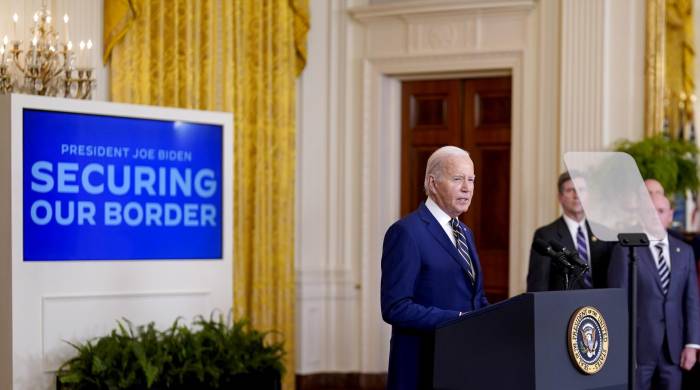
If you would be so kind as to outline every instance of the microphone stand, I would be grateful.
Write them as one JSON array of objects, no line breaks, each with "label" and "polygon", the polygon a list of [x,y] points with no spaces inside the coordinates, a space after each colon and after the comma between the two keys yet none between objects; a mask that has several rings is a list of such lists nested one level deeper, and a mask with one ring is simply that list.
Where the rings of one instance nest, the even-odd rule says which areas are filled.
[{"label": "microphone stand", "polygon": [[643,233],[619,233],[618,239],[621,246],[628,248],[628,313],[629,337],[628,341],[629,345],[628,362],[628,379],[629,389],[635,390],[635,385],[636,379],[635,375],[636,365],[636,340],[637,336],[636,327],[637,295],[637,267],[636,258],[634,252],[634,247],[645,247],[649,245],[648,237]]},{"label": "microphone stand", "polygon": [[567,289],[568,290],[572,288],[575,282],[576,283],[581,278],[586,271],[588,271],[588,268],[581,268],[581,269],[575,276],[571,281],[571,286],[568,286]]},{"label": "microphone stand", "polygon": [[[569,265],[568,267],[564,265],[560,265],[563,272],[563,291],[571,290],[575,282],[579,280],[588,269],[588,267],[578,267],[573,265]],[[562,254],[562,259],[569,264],[576,264],[568,261],[570,260],[566,256]]]},{"label": "microphone stand", "polygon": [[[562,290],[566,291],[571,289],[571,286],[576,279],[570,280],[570,275],[574,270],[573,266],[571,265],[563,254],[559,254],[558,256],[552,256],[552,260],[553,262],[552,266],[554,266],[561,270],[562,274]],[[555,257],[560,261],[554,262]]]},{"label": "microphone stand", "polygon": [[561,290],[569,290],[570,288],[569,278],[571,273],[576,270],[575,266],[570,263],[564,248],[559,245],[562,249],[558,250],[554,250],[551,243],[548,243],[541,239],[535,238],[533,242],[533,249],[538,253],[543,256],[549,257],[551,262],[549,266],[559,268],[563,273],[563,285],[561,286]]},{"label": "microphone stand", "polygon": [[[559,259],[564,266],[564,290],[570,290],[573,286],[590,268],[587,263],[583,264],[576,252],[572,252],[560,243],[551,239],[549,242],[551,249],[556,252]],[[574,276],[569,282],[570,274]]]}]

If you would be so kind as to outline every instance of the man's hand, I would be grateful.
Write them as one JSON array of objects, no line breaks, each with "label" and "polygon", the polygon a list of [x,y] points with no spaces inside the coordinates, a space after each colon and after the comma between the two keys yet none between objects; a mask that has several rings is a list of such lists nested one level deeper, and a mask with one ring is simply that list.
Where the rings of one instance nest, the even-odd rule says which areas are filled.
[{"label": "man's hand", "polygon": [[691,370],[695,364],[697,359],[698,350],[690,347],[685,347],[682,351],[681,355],[680,364],[681,368],[687,371]]}]

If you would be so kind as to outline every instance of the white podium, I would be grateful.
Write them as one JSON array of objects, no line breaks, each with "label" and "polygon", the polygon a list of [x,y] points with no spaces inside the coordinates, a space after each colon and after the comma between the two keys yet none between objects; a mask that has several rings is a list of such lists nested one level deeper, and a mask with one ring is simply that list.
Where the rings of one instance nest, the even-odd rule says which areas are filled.
[{"label": "white podium", "polygon": [[65,341],[84,341],[107,333],[123,317],[138,325],[154,321],[162,330],[181,315],[187,322],[197,315],[209,316],[215,309],[225,313],[232,307],[233,139],[232,114],[18,95],[0,96],[0,389],[17,390],[54,389],[56,368],[75,352]]}]

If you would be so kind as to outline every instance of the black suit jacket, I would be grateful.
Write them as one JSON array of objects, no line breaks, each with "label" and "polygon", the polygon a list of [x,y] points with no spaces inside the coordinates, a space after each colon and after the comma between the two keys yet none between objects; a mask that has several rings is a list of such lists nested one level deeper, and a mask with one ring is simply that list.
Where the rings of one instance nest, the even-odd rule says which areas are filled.
[{"label": "black suit jacket", "polygon": [[[556,267],[551,267],[551,259],[536,252],[533,245],[530,252],[529,269],[527,280],[527,291],[551,291],[564,289],[563,276],[562,272]],[[593,234],[587,221],[587,227],[591,264],[591,269],[594,288],[607,288],[607,275],[610,256],[614,243],[610,243],[599,240]],[[537,229],[534,235],[533,242],[537,239],[541,239],[545,241],[555,240],[570,249],[575,251],[576,247],[564,219],[561,217],[550,224]],[[578,280],[571,288],[577,289],[584,288],[582,280]]]}]

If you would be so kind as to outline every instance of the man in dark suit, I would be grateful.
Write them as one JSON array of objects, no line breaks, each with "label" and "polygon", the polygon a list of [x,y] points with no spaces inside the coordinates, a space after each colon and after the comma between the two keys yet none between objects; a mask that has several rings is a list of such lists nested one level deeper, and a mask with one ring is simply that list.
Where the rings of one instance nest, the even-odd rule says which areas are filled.
[{"label": "man in dark suit", "polygon": [[[570,288],[574,289],[595,288],[607,288],[607,271],[612,244],[597,239],[585,218],[584,211],[573,181],[567,171],[559,176],[558,183],[558,199],[563,211],[563,215],[553,222],[536,230],[530,252],[529,269],[527,280],[527,291],[541,291],[562,290],[566,289],[564,275],[564,270],[554,265],[549,257],[539,254],[535,249],[535,241],[539,239],[548,242],[552,240],[557,242],[573,251],[577,252],[581,260],[588,262],[590,269],[578,279],[570,281]],[[580,188],[585,189],[585,182],[578,177]]]},{"label": "man in dark suit", "polygon": [[[637,389],[681,389],[682,369],[690,370],[696,362],[697,350],[700,346],[700,300],[695,266],[691,248],[687,244],[669,235],[661,241],[652,241],[649,247],[636,250],[638,273],[637,338]],[[612,252],[610,266],[608,272],[608,280],[610,287],[627,287],[628,273],[627,249],[616,245]],[[673,212],[667,197],[655,193],[651,198],[660,220],[664,227],[668,228],[672,222]]]},{"label": "man in dark suit", "polygon": [[388,379],[388,389],[408,390],[432,388],[434,329],[444,322],[458,318],[461,314],[485,307],[488,303],[484,294],[482,273],[471,230],[456,218],[468,210],[473,195],[475,178],[473,162],[466,151],[453,146],[446,146],[433,153],[427,163],[424,186],[429,199],[416,210],[390,227],[385,235],[381,265],[381,306],[383,319],[392,326]]}]

